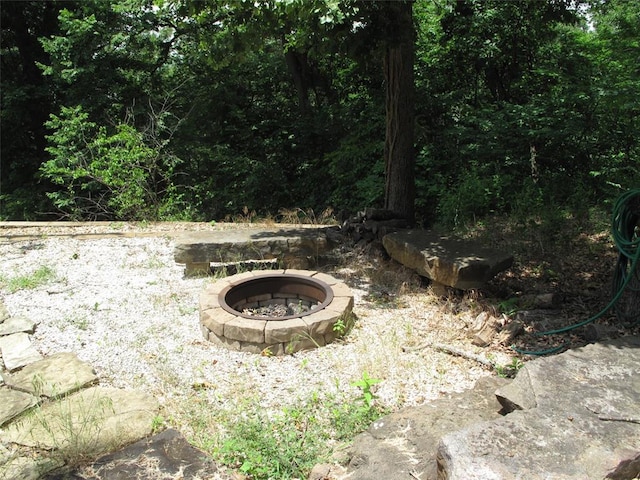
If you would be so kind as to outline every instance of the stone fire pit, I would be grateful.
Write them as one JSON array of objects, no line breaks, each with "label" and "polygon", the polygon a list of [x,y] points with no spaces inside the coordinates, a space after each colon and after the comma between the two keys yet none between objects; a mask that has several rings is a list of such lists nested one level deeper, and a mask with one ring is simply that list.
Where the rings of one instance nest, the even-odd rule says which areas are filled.
[{"label": "stone fire pit", "polygon": [[247,272],[222,279],[208,286],[200,296],[200,323],[203,334],[208,340],[234,350],[276,355],[324,346],[341,335],[333,329],[339,320],[346,325],[353,306],[353,295],[347,285],[329,275],[315,271],[286,269]]}]

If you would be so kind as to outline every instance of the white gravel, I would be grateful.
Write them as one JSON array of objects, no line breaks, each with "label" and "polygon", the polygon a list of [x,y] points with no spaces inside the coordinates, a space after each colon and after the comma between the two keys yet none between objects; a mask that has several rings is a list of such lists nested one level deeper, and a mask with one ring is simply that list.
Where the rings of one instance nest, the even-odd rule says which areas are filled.
[{"label": "white gravel", "polygon": [[31,341],[43,355],[70,350],[95,368],[103,385],[141,389],[154,394],[161,402],[186,400],[195,389],[207,388],[213,401],[234,403],[240,396],[255,395],[266,408],[278,408],[314,392],[355,396],[358,392],[350,383],[361,378],[363,372],[383,381],[376,387],[380,401],[392,408],[419,404],[444,394],[469,388],[479,376],[489,374],[474,362],[426,349],[404,354],[401,346],[418,344],[423,340],[456,341],[470,319],[459,313],[444,316],[432,296],[420,292],[401,295],[393,305],[366,301],[369,284],[347,268],[327,271],[351,284],[355,297],[356,327],[345,340],[319,349],[278,357],[266,357],[226,350],[203,340],[199,326],[198,297],[209,279],[188,279],[183,277],[183,266],[173,263],[173,240],[168,237],[120,238],[81,238],[51,236],[17,241],[0,236],[0,280],[30,274],[45,265],[53,270],[56,278],[34,289],[24,289],[11,293],[5,285],[0,294],[11,315],[26,315],[38,324]]}]

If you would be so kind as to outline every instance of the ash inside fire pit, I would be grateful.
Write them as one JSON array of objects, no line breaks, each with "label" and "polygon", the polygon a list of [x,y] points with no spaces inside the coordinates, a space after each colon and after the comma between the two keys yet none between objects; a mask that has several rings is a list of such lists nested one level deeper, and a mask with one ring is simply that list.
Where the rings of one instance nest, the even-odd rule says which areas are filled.
[{"label": "ash inside fire pit", "polygon": [[219,296],[220,304],[224,309],[231,313],[237,313],[246,318],[256,318],[272,320],[281,320],[308,315],[315,309],[326,306],[334,298],[330,287],[325,283],[307,276],[291,274],[273,274],[246,279],[223,290]]},{"label": "ash inside fire pit", "polygon": [[255,308],[245,308],[241,311],[244,314],[261,318],[295,316],[311,311],[318,307],[319,303],[312,305],[307,305],[308,302],[303,303],[302,301],[298,301],[298,303],[289,303],[288,305],[278,304],[269,304]]}]

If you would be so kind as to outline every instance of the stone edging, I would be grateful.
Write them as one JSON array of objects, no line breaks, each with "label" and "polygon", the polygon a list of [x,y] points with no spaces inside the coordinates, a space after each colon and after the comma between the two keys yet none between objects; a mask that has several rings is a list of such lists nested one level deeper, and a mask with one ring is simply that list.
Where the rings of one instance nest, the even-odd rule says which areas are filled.
[{"label": "stone edging", "polygon": [[[340,332],[334,331],[334,327],[341,318],[347,323],[346,318],[352,311],[354,302],[352,293],[348,286],[331,276],[317,271],[290,269],[284,270],[253,271],[227,277],[212,284],[203,291],[200,298],[200,319],[201,329],[205,338],[212,342],[232,349],[246,352],[279,355],[322,346],[332,342],[340,336]],[[310,277],[323,282],[329,286],[333,293],[333,300],[325,307],[305,316],[281,321],[271,321],[256,319],[249,319],[230,313],[221,306],[218,297],[224,289],[251,278],[256,278],[285,273]]]}]

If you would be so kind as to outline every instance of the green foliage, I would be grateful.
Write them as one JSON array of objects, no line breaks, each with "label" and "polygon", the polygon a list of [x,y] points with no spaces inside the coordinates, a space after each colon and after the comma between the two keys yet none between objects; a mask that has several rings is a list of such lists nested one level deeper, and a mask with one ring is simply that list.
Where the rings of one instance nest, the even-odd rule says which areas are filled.
[{"label": "green foliage", "polygon": [[129,124],[118,124],[112,132],[88,120],[88,114],[80,106],[73,108],[63,107],[60,116],[54,116],[46,125],[55,132],[49,137],[50,145],[47,150],[53,157],[42,165],[43,176],[63,188],[48,194],[57,208],[65,215],[73,219],[91,218],[96,219],[156,219],[160,217],[161,202],[171,185],[171,176],[178,159],[164,153],[161,147],[148,145],[141,133]]},{"label": "green foliage", "polygon": [[340,316],[334,324],[332,329],[335,334],[339,337],[343,337],[350,331],[353,326],[355,322],[356,316],[352,313]]},{"label": "green foliage", "polygon": [[37,288],[50,282],[56,278],[56,274],[54,270],[47,266],[41,266],[32,273],[24,275],[20,275],[7,278],[0,278],[0,287],[6,288],[9,293],[14,293],[20,290],[31,290]]},{"label": "green foliage", "polygon": [[366,409],[371,409],[373,405],[375,398],[377,398],[373,392],[372,387],[377,384],[381,382],[381,380],[372,378],[366,373],[368,372],[363,372],[361,379],[357,381],[351,383],[352,386],[357,387],[361,390],[361,395],[360,399],[363,403]]},{"label": "green foliage", "polygon": [[468,221],[500,211],[504,210],[505,206],[504,201],[508,177],[499,174],[487,175],[482,175],[477,167],[472,167],[460,175],[457,185],[453,186],[441,195],[439,207],[439,217],[443,223],[454,226],[458,226]]},{"label": "green foliage", "polygon": [[[36,219],[51,214],[51,205],[67,218],[177,219],[209,221],[239,215],[244,207],[258,215],[296,210],[349,212],[383,204],[385,168],[383,159],[385,105],[381,47],[390,33],[383,4],[327,0],[272,2],[152,2],[148,0],[87,0],[64,2],[9,2],[2,9],[2,45],[0,219]],[[637,95],[640,86],[637,68],[640,3],[621,0],[584,2],[589,9],[569,8],[569,2],[465,0],[453,2],[415,2],[416,48],[416,207],[423,224],[462,225],[488,214],[513,212],[529,218],[561,206],[577,216],[640,183],[640,131]]]},{"label": "green foliage", "polygon": [[386,413],[385,409],[375,402],[377,397],[373,390],[374,385],[379,384],[381,380],[372,378],[364,371],[360,379],[351,383],[351,387],[356,387],[360,390],[360,395],[355,402],[340,404],[333,406],[331,410],[332,416],[332,424],[336,431],[337,439],[351,439],[356,434],[368,428],[371,423],[382,416]]},{"label": "green foliage", "polygon": [[38,39],[39,36],[49,36],[57,32],[57,16],[61,7],[59,2],[24,1],[20,2],[4,2],[0,11],[0,22],[2,29],[0,40],[0,141],[0,220],[34,220],[42,212],[49,210],[42,186],[37,183],[36,174],[41,163],[47,157],[44,148],[46,144],[44,123],[53,107],[54,93],[36,64],[47,63],[49,59]]},{"label": "green foliage", "polygon": [[[615,198],[615,189],[626,189],[637,183],[637,142],[621,132],[637,131],[637,122],[627,122],[636,116],[625,108],[637,109],[637,102],[627,96],[623,106],[613,99],[627,90],[612,86],[625,81],[615,73],[616,53],[605,46],[610,43],[605,26],[615,18],[638,15],[638,7],[629,2],[612,2],[601,12],[600,6],[591,10],[597,19],[595,31],[562,3],[478,1],[467,0],[439,12],[439,25],[428,19],[429,11],[417,10],[421,18],[418,57],[419,68],[429,72],[429,77],[417,75],[419,103],[424,108],[420,117],[420,138],[425,144],[418,159],[418,204],[426,215],[451,225],[493,212],[542,213],[559,205],[572,210],[584,210],[585,206]],[[615,38],[625,52],[637,51],[622,35]],[[612,108],[617,111],[615,121],[607,112]]]},{"label": "green foliage", "polygon": [[315,417],[311,411],[304,409],[286,409],[273,418],[269,418],[264,411],[254,410],[234,424],[231,433],[218,452],[219,457],[224,464],[238,469],[256,479],[283,478],[304,478],[322,454],[322,448],[326,439],[322,437]]},{"label": "green foliage", "polygon": [[515,314],[518,310],[518,298],[509,298],[498,303],[498,308],[499,312],[507,315],[511,315]]},{"label": "green foliage", "polygon": [[[332,203],[350,211],[356,211],[366,206],[382,206],[384,191],[384,162],[383,158],[384,138],[384,117],[379,109],[370,108],[358,116],[363,120],[368,119],[357,123],[359,128],[350,129],[349,133],[344,136],[337,147],[325,155],[324,159],[328,165],[328,173],[333,185],[330,199]],[[367,109],[366,105],[362,105],[363,109]],[[348,111],[344,115],[351,115]]]},{"label": "green foliage", "polygon": [[515,377],[518,371],[524,366],[524,362],[517,358],[513,358],[509,364],[501,365],[496,365],[495,369],[498,376],[505,378],[511,378]]},{"label": "green foliage", "polygon": [[321,398],[315,393],[308,398],[299,400],[297,407],[284,409],[271,415],[259,406],[258,402],[239,405],[241,412],[228,412],[223,416],[229,424],[224,425],[226,432],[213,449],[213,454],[222,464],[241,471],[256,480],[306,478],[314,465],[328,460],[331,447],[337,441],[349,440],[365,429],[383,413],[382,409],[374,405],[365,405],[359,402],[349,402],[331,397]]}]

